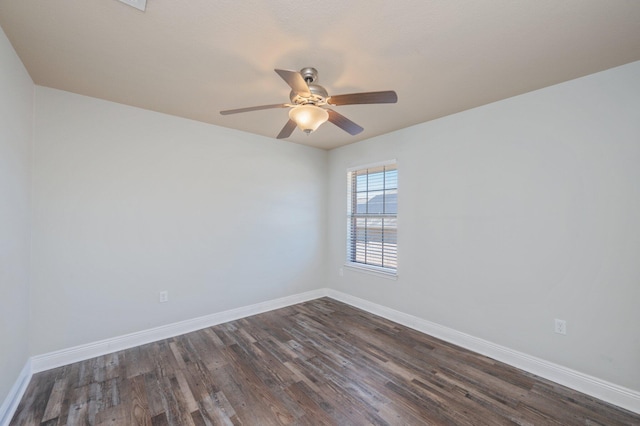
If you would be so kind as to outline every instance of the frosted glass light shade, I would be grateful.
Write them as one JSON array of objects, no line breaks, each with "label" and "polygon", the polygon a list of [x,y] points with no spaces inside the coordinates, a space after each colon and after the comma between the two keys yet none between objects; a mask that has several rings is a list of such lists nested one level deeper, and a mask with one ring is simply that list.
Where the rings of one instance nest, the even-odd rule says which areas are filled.
[{"label": "frosted glass light shade", "polygon": [[329,114],[325,109],[312,105],[300,105],[293,108],[289,111],[289,116],[291,120],[293,120],[302,131],[308,134],[316,130],[320,125],[328,120]]}]

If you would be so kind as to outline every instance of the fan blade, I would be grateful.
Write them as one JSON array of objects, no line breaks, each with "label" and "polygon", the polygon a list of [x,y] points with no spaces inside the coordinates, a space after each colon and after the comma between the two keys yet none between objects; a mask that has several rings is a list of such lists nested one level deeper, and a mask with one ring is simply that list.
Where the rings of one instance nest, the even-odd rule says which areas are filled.
[{"label": "fan blade", "polygon": [[328,122],[329,121],[347,132],[353,136],[358,134],[364,130],[363,128],[355,123],[344,116],[330,109],[325,109],[329,114]]},{"label": "fan blade", "polygon": [[285,125],[280,132],[277,137],[277,139],[284,139],[290,136],[297,125],[296,124],[293,120],[289,120]]},{"label": "fan blade", "polygon": [[367,92],[332,96],[327,99],[327,103],[334,106],[358,104],[368,104],[391,103],[397,103],[397,95],[395,91],[379,91],[377,92]]},{"label": "fan blade", "polygon": [[273,104],[269,105],[265,105],[236,109],[219,111],[221,115],[228,115],[232,114],[248,112],[252,111],[268,109],[277,108],[285,108],[291,106],[288,104]]},{"label": "fan blade", "polygon": [[295,93],[303,97],[310,97],[311,93],[307,84],[300,72],[296,71],[277,69],[273,70],[279,74],[282,79],[290,86]]}]

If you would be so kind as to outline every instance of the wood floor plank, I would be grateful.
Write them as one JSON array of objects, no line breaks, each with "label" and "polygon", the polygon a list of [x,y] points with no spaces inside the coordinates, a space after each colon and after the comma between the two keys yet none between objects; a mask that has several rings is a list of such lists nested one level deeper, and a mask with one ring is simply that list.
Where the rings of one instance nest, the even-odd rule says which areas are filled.
[{"label": "wood floor plank", "polygon": [[164,412],[152,417],[152,426],[171,426]]},{"label": "wood floor plank", "polygon": [[124,382],[122,387],[123,403],[119,406],[127,407],[127,412],[125,417],[128,425],[151,425],[151,418],[147,394],[144,377],[140,375]]},{"label": "wood floor plank", "polygon": [[269,387],[260,377],[258,369],[253,368],[255,364],[260,359],[253,354],[248,353],[236,343],[231,345],[227,353],[229,361],[229,365],[233,367],[235,373],[240,376],[245,384],[243,393],[251,396],[253,400],[252,407],[263,407],[263,411],[266,417],[264,421],[270,421],[279,424],[289,424],[293,423],[294,417],[286,408],[282,401],[277,398]]},{"label": "wood floor plank", "polygon": [[204,424],[213,424],[228,425],[228,426],[236,424],[233,420],[236,416],[235,411],[222,392],[218,392],[212,395],[208,395],[202,399],[201,404],[202,408],[199,412],[204,421]]},{"label": "wood floor plank", "polygon": [[185,379],[196,402],[200,401],[219,391],[219,386],[224,385],[220,381],[216,379],[214,372],[218,370],[209,370],[206,366],[203,361],[197,360],[194,362],[187,362],[184,374]]},{"label": "wood floor plank", "polygon": [[41,423],[46,407],[48,404],[48,399],[54,386],[56,374],[54,370],[40,373],[34,375],[27,388],[16,410],[11,424],[20,425],[38,425]]},{"label": "wood floor plank", "polygon": [[[89,394],[90,384],[85,384],[74,389],[71,394],[71,402],[67,419],[67,424],[72,425],[91,424],[89,420]],[[81,369],[81,383],[86,382],[93,362],[86,362]]]},{"label": "wood floor plank", "polygon": [[165,406],[163,402],[162,391],[156,371],[151,371],[143,375],[150,415],[152,418],[164,413],[165,410]]},{"label": "wood floor plank", "polygon": [[52,391],[48,399],[47,403],[42,419],[43,422],[59,417],[66,389],[67,383],[67,378],[62,378],[55,381]]},{"label": "wood floor plank", "polygon": [[328,298],[322,298],[87,360],[33,375],[10,425],[172,425],[359,425],[363,424],[386,425],[640,425],[640,416],[488,358]]},{"label": "wood floor plank", "polygon": [[185,397],[179,390],[179,384],[177,380],[174,376],[170,377],[165,376],[161,380],[163,401],[165,406],[165,412],[169,424],[172,424],[188,426],[194,426],[193,419],[185,401]]},{"label": "wood floor plank", "polygon": [[97,413],[94,425],[113,425],[136,424],[134,423],[129,423],[129,413],[127,409],[126,404],[110,407]]}]

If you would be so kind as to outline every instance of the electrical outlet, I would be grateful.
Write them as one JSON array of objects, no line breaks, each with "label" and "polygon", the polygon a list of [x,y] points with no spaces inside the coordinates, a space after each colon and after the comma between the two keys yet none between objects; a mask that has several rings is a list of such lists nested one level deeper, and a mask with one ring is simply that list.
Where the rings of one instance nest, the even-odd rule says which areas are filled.
[{"label": "electrical outlet", "polygon": [[162,303],[168,302],[169,298],[168,297],[168,291],[161,291],[159,294],[159,302]]},{"label": "electrical outlet", "polygon": [[566,321],[564,320],[559,319],[555,319],[555,333],[566,335],[567,333],[567,328]]}]

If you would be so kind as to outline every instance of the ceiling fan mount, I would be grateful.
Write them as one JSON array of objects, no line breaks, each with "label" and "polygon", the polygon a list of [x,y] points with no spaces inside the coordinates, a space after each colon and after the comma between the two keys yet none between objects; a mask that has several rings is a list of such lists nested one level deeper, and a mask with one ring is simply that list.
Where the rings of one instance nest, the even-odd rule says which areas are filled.
[{"label": "ceiling fan mount", "polygon": [[318,79],[318,71],[312,67],[306,67],[298,71],[275,69],[274,71],[291,87],[290,98],[291,104],[275,104],[220,111],[221,115],[226,115],[273,108],[292,108],[289,112],[289,119],[277,137],[279,139],[286,138],[291,135],[296,126],[308,134],[314,131],[323,123],[328,121],[352,135],[358,134],[365,129],[327,106],[334,106],[362,104],[397,103],[397,94],[393,91],[367,92],[333,96],[329,96],[328,91],[317,83]]},{"label": "ceiling fan mount", "polygon": [[305,67],[300,70],[300,73],[303,78],[307,84],[311,84],[316,82],[318,77],[318,72],[315,68],[311,67]]}]

